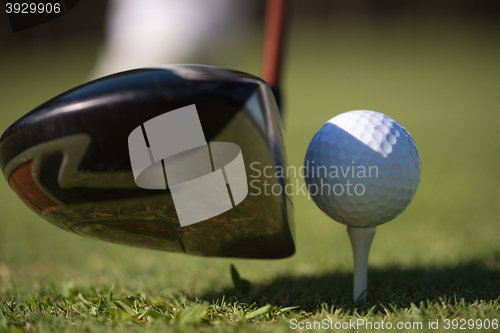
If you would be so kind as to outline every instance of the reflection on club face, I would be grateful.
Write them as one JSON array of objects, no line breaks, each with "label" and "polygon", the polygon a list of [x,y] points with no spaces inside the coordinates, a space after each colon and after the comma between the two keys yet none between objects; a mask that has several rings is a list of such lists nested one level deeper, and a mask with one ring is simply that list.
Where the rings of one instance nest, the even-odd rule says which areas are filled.
[{"label": "reflection on club face", "polygon": [[[160,67],[139,69],[116,74],[93,81],[55,97],[24,116],[7,129],[0,140],[0,166],[11,187],[34,212],[58,227],[84,236],[126,245],[205,256],[256,258],[282,258],[294,254],[292,203],[284,190],[281,195],[266,196],[263,191],[242,191],[248,184],[242,184],[242,168],[246,169],[247,181],[251,164],[255,168],[287,166],[278,111],[271,91],[265,82],[255,76],[222,68],[196,65],[170,65]],[[195,104],[208,152],[198,147],[195,154],[182,152],[176,158],[151,155],[152,175],[164,174],[163,186],[144,188],[136,184],[128,142],[131,133],[152,119]],[[183,186],[179,192],[187,191],[186,184],[217,172],[221,174],[223,192],[205,189],[206,195],[198,195],[198,203],[217,202],[222,192],[227,193],[231,203],[230,209],[193,224],[182,226],[179,221],[180,206],[174,202],[173,186]],[[164,133],[168,145],[185,142],[180,133],[176,140],[171,135],[176,129]],[[267,184],[285,187],[287,178],[265,178]],[[191,204],[183,208],[188,215],[204,207]],[[157,145],[147,141],[149,151],[161,146],[161,139]],[[147,173],[141,181],[151,182]],[[186,172],[178,172],[180,166],[186,167]],[[219,151],[229,149],[226,157]],[[242,163],[237,162],[240,153]],[[148,130],[144,127],[147,139]]]}]

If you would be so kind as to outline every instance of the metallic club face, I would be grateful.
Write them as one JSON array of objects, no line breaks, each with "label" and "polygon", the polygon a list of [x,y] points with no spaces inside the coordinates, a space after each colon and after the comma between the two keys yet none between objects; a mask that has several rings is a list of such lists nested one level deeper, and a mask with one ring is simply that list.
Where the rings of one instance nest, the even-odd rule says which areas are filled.
[{"label": "metallic club face", "polygon": [[271,91],[265,82],[255,76],[221,68],[196,65],[170,65],[129,71],[99,79],[75,88],[48,101],[24,116],[6,130],[0,140],[0,166],[8,183],[29,208],[46,220],[60,228],[84,236],[125,245],[205,256],[256,258],[282,258],[294,254],[292,203],[284,190],[278,195],[265,191],[263,186],[284,188],[288,179],[263,173],[264,168],[286,167],[286,159],[278,111]]}]

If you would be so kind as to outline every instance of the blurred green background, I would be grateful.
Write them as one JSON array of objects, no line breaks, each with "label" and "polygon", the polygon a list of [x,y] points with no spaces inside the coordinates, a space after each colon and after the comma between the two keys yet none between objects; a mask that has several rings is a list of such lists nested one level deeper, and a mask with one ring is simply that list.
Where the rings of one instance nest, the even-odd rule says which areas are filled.
[{"label": "blurred green background", "polygon": [[[283,92],[286,111],[285,125],[289,164],[300,167],[309,141],[322,124],[339,113],[356,109],[369,109],[387,114],[405,126],[415,139],[422,159],[422,180],[414,201],[403,214],[393,221],[379,227],[371,249],[369,289],[372,297],[401,292],[425,299],[433,295],[471,292],[480,299],[496,300],[500,291],[499,143],[500,139],[500,26],[498,6],[488,0],[477,3],[470,1],[399,5],[395,2],[335,2],[319,1],[315,4],[297,1],[286,56]],[[10,189],[6,181],[0,181],[0,296],[42,294],[47,290],[65,294],[68,289],[108,288],[114,282],[118,290],[140,290],[155,296],[209,299],[232,290],[230,263],[266,298],[287,281],[285,292],[293,299],[328,299],[336,295],[350,296],[352,263],[351,250],[345,227],[331,220],[303,195],[294,196],[297,246],[297,253],[289,259],[269,261],[200,258],[126,247],[91,240],[61,231],[33,214]],[[13,35],[6,20],[1,22],[0,55],[0,127],[2,131],[25,113],[54,96],[88,80],[102,40],[102,19],[105,5],[97,1],[82,2],[73,11],[52,23]],[[230,32],[204,54],[203,63],[236,69],[259,75],[262,37],[260,5],[252,14],[256,22],[247,29]]]}]

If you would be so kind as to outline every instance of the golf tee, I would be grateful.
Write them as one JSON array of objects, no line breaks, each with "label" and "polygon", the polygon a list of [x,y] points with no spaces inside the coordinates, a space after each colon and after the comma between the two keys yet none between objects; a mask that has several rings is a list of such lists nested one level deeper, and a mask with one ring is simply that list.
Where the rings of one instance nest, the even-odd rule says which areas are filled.
[{"label": "golf tee", "polygon": [[356,302],[360,300],[365,300],[367,295],[367,273],[369,252],[373,238],[376,232],[376,227],[368,227],[364,228],[347,226],[347,231],[350,239],[353,252],[354,265],[353,286],[353,301]]}]

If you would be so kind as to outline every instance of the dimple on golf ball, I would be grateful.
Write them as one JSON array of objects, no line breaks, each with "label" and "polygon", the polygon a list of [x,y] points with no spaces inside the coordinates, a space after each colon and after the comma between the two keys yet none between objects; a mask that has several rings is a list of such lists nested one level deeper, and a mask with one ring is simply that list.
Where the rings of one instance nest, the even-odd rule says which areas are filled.
[{"label": "dimple on golf ball", "polygon": [[419,185],[421,170],[420,156],[414,141],[406,129],[390,117],[374,111],[359,110],[343,113],[331,119],[319,129],[309,144],[305,159],[305,178],[309,193],[319,208],[336,221],[352,227],[372,227],[389,221],[401,213],[409,204],[413,198]]}]

